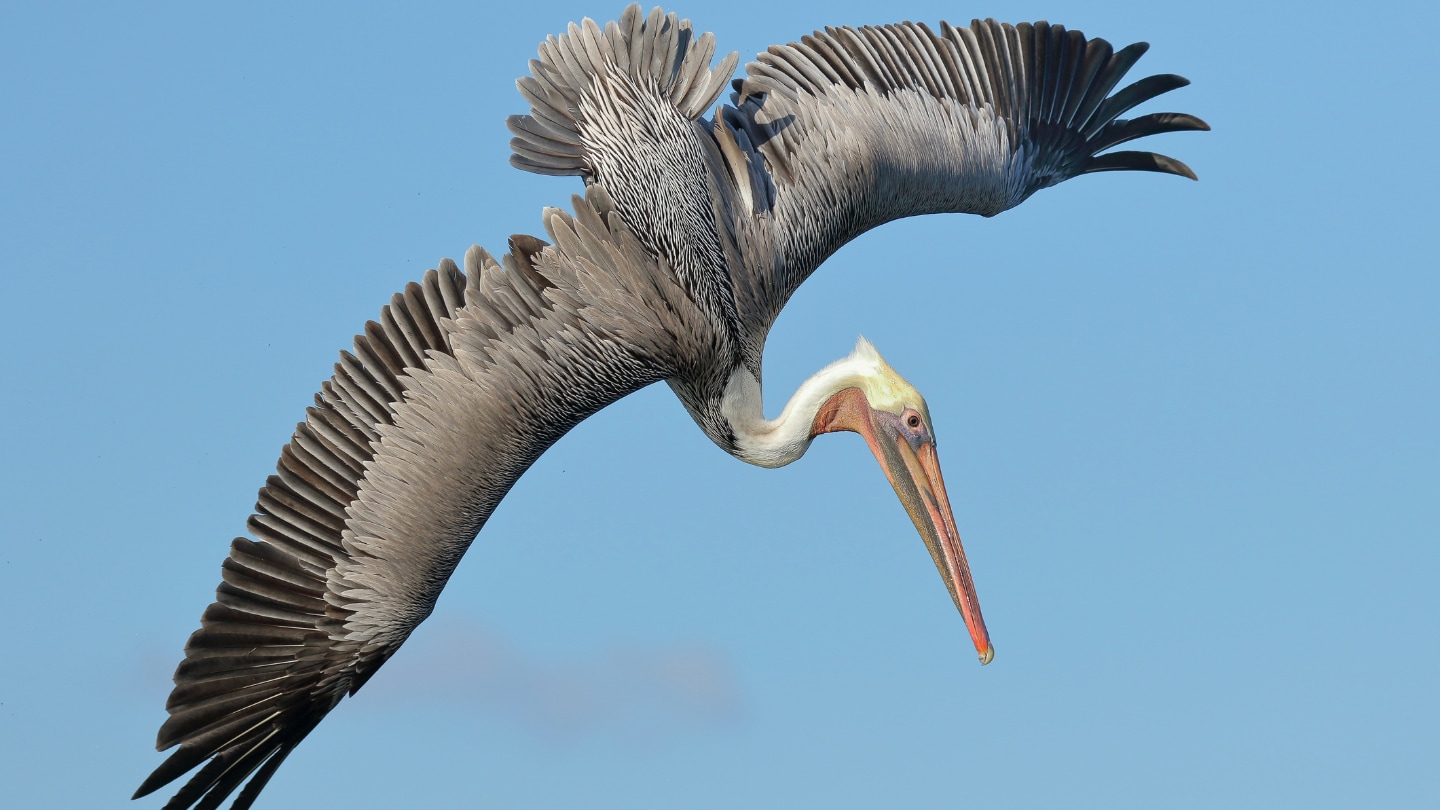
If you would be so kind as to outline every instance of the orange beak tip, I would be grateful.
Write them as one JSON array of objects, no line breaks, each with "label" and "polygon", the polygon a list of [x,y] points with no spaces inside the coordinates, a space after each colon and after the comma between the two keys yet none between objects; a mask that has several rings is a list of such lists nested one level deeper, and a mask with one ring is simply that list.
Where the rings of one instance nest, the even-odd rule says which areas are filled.
[{"label": "orange beak tip", "polygon": [[990,664],[994,659],[995,653],[993,645],[987,645],[986,649],[979,657],[980,663],[982,666]]}]

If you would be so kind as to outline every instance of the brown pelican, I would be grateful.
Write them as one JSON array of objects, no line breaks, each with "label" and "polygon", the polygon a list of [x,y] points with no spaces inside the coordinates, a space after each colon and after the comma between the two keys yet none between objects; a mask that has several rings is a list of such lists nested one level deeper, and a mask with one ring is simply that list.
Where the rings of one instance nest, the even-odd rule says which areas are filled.
[{"label": "brown pelican", "polygon": [[1143,135],[1209,128],[1194,116],[1162,112],[1121,120],[1132,107],[1187,83],[1173,74],[1148,77],[1110,94],[1147,45],[1121,48],[1050,24],[897,25],[828,29],[758,55],[724,107],[705,119],[738,64],[733,52],[712,69],[715,40],[674,15],[631,7],[603,28],[589,19],[546,41],[518,85],[532,109],[510,119],[514,166],[537,173],[580,176],[587,186],[570,213],[547,208],[542,220],[550,241],[515,235],[501,261],[473,246],[461,269],[448,259],[397,294],[340,358],[262,489],[245,538],[233,540],[216,597],[186,645],[157,747],[180,746],[138,789],[142,797],[203,764],[165,807],[215,808],[248,779],[233,807],[248,808],[284,759],[344,696],[359,689],[428,615],[462,555],[512,484],[547,448],[588,415],[649,384],[665,380],[712,441],[742,461],[772,468],[793,462],[822,433],[851,430],[864,436],[922,536],[985,664],[994,656],[941,476],[927,403],[867,342],[807,380],[773,420],[761,408],[761,356],[767,332],[789,297],[822,261],[858,234],[892,219],[931,212],[1001,213],[1042,189],[1083,173],[1139,169],[1195,177],[1183,163],[1151,152],[1103,151]]}]

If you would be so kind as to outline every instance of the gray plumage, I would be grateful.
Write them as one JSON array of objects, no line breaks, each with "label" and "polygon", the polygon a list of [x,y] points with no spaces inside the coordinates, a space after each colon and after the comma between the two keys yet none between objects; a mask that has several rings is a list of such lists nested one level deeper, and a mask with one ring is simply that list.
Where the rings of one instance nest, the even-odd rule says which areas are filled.
[{"label": "gray plumage", "polygon": [[455,566],[501,498],[542,452],[587,416],[643,386],[665,379],[711,439],[733,452],[735,436],[720,407],[731,371],[744,367],[759,380],[765,335],[793,291],[830,253],[869,228],[900,217],[948,210],[993,215],[1064,179],[1089,172],[1134,169],[1195,176],[1177,160],[1147,152],[1099,152],[1146,134],[1208,128],[1193,116],[1161,112],[1126,121],[1118,115],[1186,81],[1174,76],[1151,77],[1110,94],[1146,47],[1113,48],[1057,26],[981,23],[934,32],[922,25],[829,29],[759,55],[714,119],[705,119],[737,65],[733,52],[712,70],[713,36],[695,35],[688,21],[633,5],[603,29],[589,19],[546,41],[519,86],[532,112],[511,118],[513,165],[533,172],[581,176],[588,187],[571,214],[548,208],[542,219],[551,243],[518,235],[499,264],[478,246],[467,253],[463,272],[449,259],[395,296],[337,363],[260,493],[247,538],[235,539],[217,592],[177,671],[157,747],[180,746],[138,789],[144,796],[209,760],[165,807],[216,808],[248,778],[233,807],[248,808],[283,759],[344,696],[359,689],[428,615]]}]

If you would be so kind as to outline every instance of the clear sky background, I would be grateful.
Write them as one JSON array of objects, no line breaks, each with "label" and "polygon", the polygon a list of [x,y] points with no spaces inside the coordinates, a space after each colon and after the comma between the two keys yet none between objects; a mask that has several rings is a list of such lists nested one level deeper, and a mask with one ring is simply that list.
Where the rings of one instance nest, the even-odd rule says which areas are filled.
[{"label": "clear sky background", "polygon": [[[524,476],[471,550],[429,621],[359,696],[342,704],[282,767],[259,807],[1129,808],[1432,807],[1440,790],[1440,426],[1440,262],[1436,261],[1434,3],[1049,2],[792,4],[742,1],[674,7],[743,58],[824,25],[1046,18],[1117,43],[1152,42],[1132,77],[1177,71],[1195,83],[1141,109],[1194,112],[1215,128],[1141,142],[1190,163],[1202,180],[1114,173],[1075,179],[997,218],[929,217],[889,225],[844,248],[793,299],[768,341],[766,392],[772,414],[803,379],[866,336],[928,397],[954,504],[998,655],[983,669],[917,535],[859,438],[824,437],[801,462],[777,471],[746,467],[709,444],[663,385],[640,392],[581,425]],[[162,757],[151,750],[174,668],[275,458],[343,346],[408,281],[475,242],[501,252],[510,233],[538,233],[542,206],[566,205],[581,184],[510,169],[504,117],[527,109],[513,86],[541,38],[586,15],[611,20],[623,4],[587,2],[411,5],[263,4],[221,10],[169,5],[6,3],[0,13],[0,267],[8,300],[0,326],[0,617],[0,801],[13,808],[118,808]]]}]

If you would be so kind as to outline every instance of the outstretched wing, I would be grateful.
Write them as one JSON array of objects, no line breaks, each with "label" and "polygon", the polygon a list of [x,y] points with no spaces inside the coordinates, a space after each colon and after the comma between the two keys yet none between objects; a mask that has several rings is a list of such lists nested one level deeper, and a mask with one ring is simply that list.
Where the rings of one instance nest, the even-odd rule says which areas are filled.
[{"label": "outstretched wing", "polygon": [[180,746],[141,786],[135,796],[147,795],[207,761],[165,807],[215,808],[248,778],[233,808],[247,808],[288,754],[344,696],[360,688],[428,615],[460,558],[504,494],[542,452],[579,421],[625,395],[695,364],[714,336],[669,271],[628,233],[601,192],[575,201],[575,215],[547,209],[544,222],[554,244],[516,236],[502,267],[478,247],[467,253],[464,275],[449,259],[396,297],[345,353],[279,458],[247,527],[256,539],[237,538],[222,569],[222,584],[186,647],[157,747]]},{"label": "outstretched wing", "polygon": [[1115,52],[1108,42],[1042,22],[1015,26],[977,19],[968,29],[941,23],[938,35],[926,26],[909,23],[863,28],[830,28],[784,46],[773,46],[751,63],[713,130],[736,182],[747,189],[755,222],[773,261],[744,263],[747,276],[735,279],[747,320],[763,334],[798,285],[839,247],[866,230],[898,218],[925,213],[960,212],[990,216],[1019,204],[1034,192],[1080,174],[1117,170],[1144,170],[1196,177],[1182,162],[1152,152],[1105,150],[1139,137],[1172,131],[1209,129],[1202,120],[1187,114],[1155,113],[1128,120],[1118,118],[1142,102],[1189,83],[1175,75],[1155,75],[1110,94],[1149,45],[1137,43]]},{"label": "outstretched wing", "polygon": [[735,65],[733,53],[712,70],[713,36],[694,34],[690,22],[655,9],[646,17],[634,3],[603,29],[589,19],[542,44],[519,88],[531,105],[530,115],[511,116],[513,165],[533,172],[577,176],[607,189],[628,225],[652,252],[667,257],[697,300],[732,323],[747,362],[757,365],[766,332],[797,287],[833,252],[862,232],[894,219],[923,213],[964,212],[990,216],[1017,205],[1037,190],[1081,174],[1118,170],[1156,171],[1195,178],[1182,162],[1149,151],[1105,151],[1144,135],[1209,127],[1191,114],[1155,113],[1128,120],[1119,117],[1141,103],[1188,83],[1178,75],[1153,75],[1111,94],[1148,46],[1141,42],[1116,51],[1107,41],[1045,23],[1013,25],[975,21],[969,29],[904,23],[879,27],[831,28],[759,55],[713,122],[701,118]]}]

